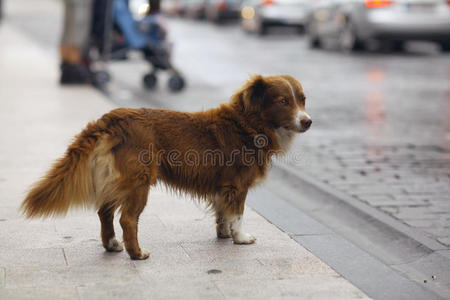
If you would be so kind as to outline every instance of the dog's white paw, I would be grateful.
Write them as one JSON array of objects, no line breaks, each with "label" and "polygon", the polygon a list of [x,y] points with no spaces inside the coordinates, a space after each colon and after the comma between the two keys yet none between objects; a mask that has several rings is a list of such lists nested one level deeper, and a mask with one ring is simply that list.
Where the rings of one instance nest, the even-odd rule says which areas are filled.
[{"label": "dog's white paw", "polygon": [[253,236],[247,233],[237,232],[239,233],[234,234],[233,237],[233,242],[236,244],[253,244],[256,240],[257,239]]},{"label": "dog's white paw", "polygon": [[107,244],[106,250],[110,252],[119,252],[123,251],[123,244],[120,242],[114,237],[115,238],[111,238],[108,242],[108,246]]},{"label": "dog's white paw", "polygon": [[137,260],[144,260],[148,258],[149,258],[150,253],[149,251],[145,249],[141,249],[141,253],[140,256],[134,257],[132,257],[132,259]]}]

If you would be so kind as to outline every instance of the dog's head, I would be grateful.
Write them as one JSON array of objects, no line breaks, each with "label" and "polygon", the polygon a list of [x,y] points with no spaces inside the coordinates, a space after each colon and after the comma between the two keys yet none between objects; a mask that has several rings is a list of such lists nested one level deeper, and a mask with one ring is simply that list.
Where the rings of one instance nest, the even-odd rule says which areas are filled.
[{"label": "dog's head", "polygon": [[305,102],[306,98],[301,85],[296,79],[289,75],[269,76],[265,77],[258,75],[253,77],[235,94],[234,101],[238,102],[244,112],[253,112],[259,114],[264,122],[272,125],[275,129],[282,128],[295,132],[305,132],[310,128],[312,121],[310,117],[305,110]]}]

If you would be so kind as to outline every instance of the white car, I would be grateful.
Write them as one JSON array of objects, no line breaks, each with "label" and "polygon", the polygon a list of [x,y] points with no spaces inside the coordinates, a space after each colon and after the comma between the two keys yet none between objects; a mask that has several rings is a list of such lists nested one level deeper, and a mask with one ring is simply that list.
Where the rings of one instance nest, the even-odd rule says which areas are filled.
[{"label": "white car", "polygon": [[402,49],[404,41],[413,40],[427,40],[439,43],[444,51],[450,50],[450,0],[323,0],[315,6],[308,18],[307,31],[311,47],[321,47],[325,41],[335,40],[341,49],[348,51],[364,49],[369,41],[377,41],[389,46],[393,49]]},{"label": "white car", "polygon": [[258,34],[265,35],[270,27],[281,26],[296,27],[299,32],[303,33],[305,22],[310,6],[310,1],[305,0],[248,0],[243,2],[241,13],[242,26],[245,30],[260,33]]}]

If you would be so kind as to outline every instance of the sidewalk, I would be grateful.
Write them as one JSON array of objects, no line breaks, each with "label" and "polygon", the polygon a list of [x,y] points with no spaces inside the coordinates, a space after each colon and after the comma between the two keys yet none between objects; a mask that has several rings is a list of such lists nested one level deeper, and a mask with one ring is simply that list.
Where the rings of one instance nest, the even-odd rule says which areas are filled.
[{"label": "sidewalk", "polygon": [[[43,173],[53,160],[61,155],[69,141],[86,123],[113,108],[102,95],[88,87],[62,88],[57,85],[57,61],[5,23],[0,26],[0,40],[2,44],[0,54],[0,130],[2,139],[0,153],[0,299],[104,299],[119,298],[142,299],[218,299],[227,298],[281,299],[315,298],[326,299],[358,299],[368,297],[320,260],[249,208],[245,212],[247,229],[258,238],[257,244],[247,246],[236,246],[229,240],[219,240],[215,238],[214,220],[190,201],[169,195],[160,190],[153,191],[140,223],[140,241],[142,246],[150,250],[151,256],[147,261],[131,261],[125,253],[104,253],[99,237],[99,224],[95,212],[74,212],[63,219],[39,221],[26,221],[16,212],[27,187]],[[120,237],[120,226],[116,225]]]}]

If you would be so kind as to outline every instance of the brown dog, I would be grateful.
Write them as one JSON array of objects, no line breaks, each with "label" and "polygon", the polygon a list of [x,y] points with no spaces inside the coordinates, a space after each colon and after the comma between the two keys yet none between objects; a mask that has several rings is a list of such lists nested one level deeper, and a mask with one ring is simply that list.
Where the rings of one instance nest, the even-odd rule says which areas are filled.
[{"label": "brown dog", "polygon": [[114,211],[119,208],[121,212],[120,223],[123,230],[123,241],[131,259],[146,259],[150,254],[140,248],[137,238],[138,219],[146,204],[150,186],[160,180],[172,188],[195,196],[207,202],[216,213],[217,233],[218,238],[232,238],[236,244],[249,244],[255,241],[254,237],[242,231],[242,218],[247,191],[265,176],[273,155],[285,151],[296,133],[307,131],[312,121],[305,111],[305,97],[300,83],[290,75],[264,77],[255,75],[233,95],[229,103],[223,104],[218,108],[196,113],[149,109],[115,109],[98,120],[89,124],[69,147],[63,158],[57,161],[44,178],[35,184],[21,206],[27,217],[44,217],[64,214],[73,206],[96,207],[100,218],[102,243],[107,251],[121,251],[124,247],[116,240],[113,224]]}]

